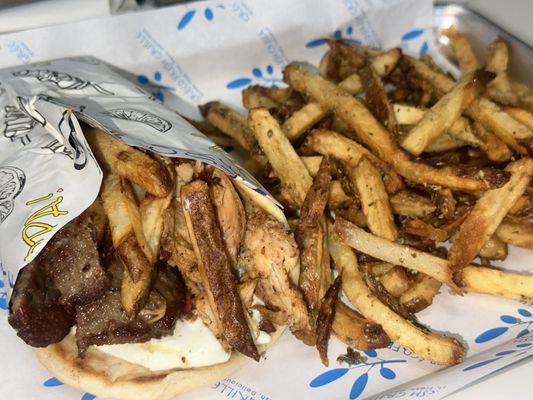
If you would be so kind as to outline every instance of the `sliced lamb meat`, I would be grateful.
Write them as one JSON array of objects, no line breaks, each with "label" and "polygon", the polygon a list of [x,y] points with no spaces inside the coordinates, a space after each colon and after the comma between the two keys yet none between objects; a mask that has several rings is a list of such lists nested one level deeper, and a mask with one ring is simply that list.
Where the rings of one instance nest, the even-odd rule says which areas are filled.
[{"label": "sliced lamb meat", "polygon": [[69,332],[74,323],[74,309],[58,305],[59,292],[50,286],[51,282],[46,277],[44,272],[35,260],[25,267],[19,272],[10,303],[10,314],[8,320],[11,326],[16,330],[19,337],[32,347],[44,347],[62,340]]},{"label": "sliced lamb meat", "polygon": [[[119,288],[115,286],[106,291],[104,295],[89,304],[78,306],[76,319],[77,329],[76,334],[79,354],[82,355],[90,345],[116,344],[145,342],[153,338],[159,338],[166,335],[171,334],[176,320],[182,313],[186,298],[186,290],[182,279],[177,269],[169,267],[166,263],[159,263],[153,288],[145,308],[135,317],[131,320],[126,314],[121,304]],[[157,313],[163,308],[163,313]]]},{"label": "sliced lamb meat", "polygon": [[60,293],[59,303],[63,305],[70,305],[74,306],[91,302],[101,296],[108,286],[108,279],[101,263],[95,239],[95,231],[91,220],[86,212],[63,227],[50,241],[36,259],[38,264],[52,280],[54,286]]}]

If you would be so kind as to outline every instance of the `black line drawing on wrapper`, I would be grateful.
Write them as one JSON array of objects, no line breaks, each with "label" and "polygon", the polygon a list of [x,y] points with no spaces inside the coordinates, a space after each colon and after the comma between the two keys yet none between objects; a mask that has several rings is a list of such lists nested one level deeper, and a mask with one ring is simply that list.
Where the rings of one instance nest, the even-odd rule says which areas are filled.
[{"label": "black line drawing on wrapper", "polygon": [[99,84],[93,83],[67,73],[55,71],[47,69],[43,69],[31,70],[26,69],[13,72],[13,76],[18,77],[33,77],[42,82],[49,82],[54,84],[61,89],[68,90],[83,90],[89,88],[93,88],[99,93],[107,95],[114,95],[114,93],[105,89]]},{"label": "black line drawing on wrapper", "polygon": [[6,219],[12,212],[14,207],[14,199],[20,194],[24,187],[26,180],[26,176],[22,170],[16,167],[8,166],[0,167],[0,223],[5,221]]},{"label": "black line drawing on wrapper", "polygon": [[103,114],[119,119],[137,122],[145,124],[158,131],[163,133],[166,132],[172,128],[172,125],[169,121],[149,112],[145,111],[138,110],[132,109],[113,109],[103,112]]},{"label": "black line drawing on wrapper", "polygon": [[33,129],[36,124],[36,120],[20,109],[16,106],[12,105],[8,105],[4,107],[5,114],[5,118],[3,134],[4,136],[12,141],[20,140],[23,145],[28,145],[31,141],[27,134]]}]

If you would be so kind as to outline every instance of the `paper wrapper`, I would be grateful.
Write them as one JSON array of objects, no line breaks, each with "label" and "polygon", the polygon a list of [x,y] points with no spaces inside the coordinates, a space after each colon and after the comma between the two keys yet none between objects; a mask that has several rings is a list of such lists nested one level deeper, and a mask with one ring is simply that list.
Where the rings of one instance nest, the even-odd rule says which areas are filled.
[{"label": "paper wrapper", "polygon": [[[99,19],[0,36],[0,67],[18,66],[62,57],[93,56],[127,71],[126,76],[171,108],[190,116],[198,115],[195,105],[217,98],[240,107],[240,90],[250,84],[281,86],[281,70],[291,60],[308,61],[316,65],[326,52],[325,38],[332,37],[383,47],[401,46],[406,52],[416,55],[432,50],[432,2],[427,0],[367,1],[348,0],[272,1],[209,1],[139,13]],[[460,365],[446,369],[421,359],[397,344],[365,354],[367,361],[351,366],[337,363],[334,359],[346,349],[333,337],[330,346],[330,368],[322,367],[316,349],[305,346],[286,333],[259,364],[252,362],[234,376],[214,385],[184,395],[182,399],[276,399],[299,398],[313,399],[412,398],[439,399],[465,385],[532,354],[533,342],[533,305],[471,293],[463,297],[451,295],[443,288],[431,307],[418,314],[420,321],[434,330],[456,336],[468,346],[467,360]],[[92,101],[96,99],[128,97],[132,92],[121,93],[114,83],[90,72],[103,66],[86,67],[77,60],[59,63],[70,73],[117,95],[109,96],[90,85],[72,90],[58,87],[54,81],[40,81],[37,76],[19,76],[22,103],[6,102],[0,116],[5,122],[0,151],[0,165],[13,166],[27,173],[24,189],[14,198],[13,221],[18,205],[41,196],[64,197],[60,206],[81,210],[96,194],[100,176],[97,168],[89,159],[85,168],[76,171],[76,147],[67,140],[71,136],[78,139],[77,147],[87,149],[71,113],[61,124],[64,108],[45,98],[29,99],[42,88],[49,97],[83,101],[72,106],[87,105],[86,113],[98,121],[113,123],[111,130],[118,133],[127,128],[127,141],[148,147],[153,144],[183,149],[181,142],[151,142],[155,138],[175,138],[137,121],[133,122],[102,113],[131,106],[130,102],[99,108]],[[63,385],[38,364],[29,347],[21,342],[3,318],[0,324],[3,354],[0,364],[8,372],[0,376],[4,398],[37,398],[42,399],[89,400],[95,397]],[[23,145],[8,138],[12,131],[19,133],[17,112],[22,106],[30,114],[36,109],[50,121],[50,127],[33,127],[44,134],[30,146],[56,139],[64,145],[61,155],[33,151],[24,156],[6,149]],[[25,255],[11,254],[20,238],[7,234],[2,222],[0,240],[2,259],[17,264]],[[509,257],[502,265],[509,269],[522,270],[531,264],[531,255],[512,247]],[[6,310],[7,290],[13,284],[14,272],[8,272],[4,261],[1,307]],[[17,97],[14,78],[1,74],[0,81],[6,92],[0,99]],[[150,107],[140,109],[170,121],[179,120],[175,114],[165,114],[157,103],[150,101]],[[9,170],[8,176],[19,177],[11,191],[16,192],[23,182],[16,170]],[[52,69],[48,64],[17,69],[40,70]],[[30,165],[40,172],[29,178],[27,169]],[[182,131],[193,132],[189,126],[180,121]],[[83,90],[83,97],[70,93]],[[45,165],[38,161],[54,158]],[[199,139],[200,147],[207,144],[204,139]],[[118,85],[135,90],[133,85]],[[5,112],[15,112],[10,119]],[[33,197],[24,195],[31,189]]]}]

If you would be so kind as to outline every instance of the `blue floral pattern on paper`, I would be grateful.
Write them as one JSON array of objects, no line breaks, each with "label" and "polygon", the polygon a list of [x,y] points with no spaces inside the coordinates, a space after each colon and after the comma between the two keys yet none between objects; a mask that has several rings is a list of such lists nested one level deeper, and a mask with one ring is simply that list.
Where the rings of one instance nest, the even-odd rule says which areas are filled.
[{"label": "blue floral pattern on paper", "polygon": [[307,48],[314,48],[322,46],[326,44],[328,39],[341,39],[349,44],[360,45],[361,41],[350,37],[353,35],[354,31],[353,27],[350,26],[342,30],[340,29],[333,32],[333,33],[330,37],[324,38],[324,37],[311,40],[304,46]]},{"label": "blue floral pattern on paper", "polygon": [[331,369],[315,377],[309,384],[311,388],[318,388],[338,380],[352,371],[360,372],[353,382],[349,395],[350,400],[358,399],[363,393],[372,375],[371,372],[377,367],[379,367],[379,377],[388,380],[394,380],[397,376],[391,364],[406,363],[406,360],[398,359],[387,360],[380,358],[375,350],[372,349],[365,352],[367,359],[363,361],[359,361],[347,367]]},{"label": "blue floral pattern on paper", "polygon": [[0,262],[0,310],[8,310],[8,298],[7,294],[8,292],[8,288],[14,288],[14,276],[9,272],[4,270],[3,266]]},{"label": "blue floral pattern on paper", "polygon": [[177,25],[177,30],[182,30],[186,28],[193,21],[197,15],[202,15],[205,21],[210,22],[214,20],[215,14],[215,10],[224,10],[225,8],[224,4],[218,3],[215,8],[207,7],[203,8],[203,10],[199,11],[195,9],[187,11],[180,19]]},{"label": "blue floral pattern on paper", "polygon": [[143,74],[138,75],[137,78],[138,83],[145,89],[149,91],[153,96],[162,102],[165,100],[165,96],[162,90],[175,91],[174,87],[161,85],[160,83],[162,79],[162,72],[156,71],[153,75],[153,81],[147,76]]},{"label": "blue floral pattern on paper", "polygon": [[522,328],[515,334],[517,339],[530,333],[530,328],[533,323],[533,315],[529,310],[522,308],[517,310],[517,316],[509,315],[501,315],[500,320],[507,325],[505,326],[498,326],[485,331],[475,338],[475,343],[481,344],[492,340],[510,331],[514,331],[518,327]]},{"label": "blue floral pattern on paper", "polygon": [[248,86],[253,83],[256,84],[260,84],[274,88],[278,88],[277,87],[284,82],[275,76],[275,69],[272,65],[268,65],[263,69],[256,67],[252,68],[250,76],[244,77],[240,77],[228,83],[226,86],[227,89],[241,89]]},{"label": "blue floral pattern on paper", "polygon": [[[408,42],[416,40],[424,34],[424,30],[422,29],[416,29],[409,31],[404,34],[401,39],[402,42]],[[425,40],[424,40],[418,52],[420,56],[426,54],[429,49],[429,43]]]},{"label": "blue floral pattern on paper", "polygon": [[523,343],[519,343],[515,345],[515,349],[507,350],[499,352],[495,354],[489,358],[466,367],[462,370],[465,372],[477,369],[493,363],[503,358],[514,357],[519,357],[531,351],[533,344],[532,342],[525,342]]},{"label": "blue floral pattern on paper", "polygon": [[[54,377],[53,377],[51,378],[50,378],[44,382],[43,381],[43,386],[49,388],[61,386],[65,385],[61,381]],[[80,399],[81,400],[92,400],[96,399],[96,396],[90,393],[85,392]]]}]

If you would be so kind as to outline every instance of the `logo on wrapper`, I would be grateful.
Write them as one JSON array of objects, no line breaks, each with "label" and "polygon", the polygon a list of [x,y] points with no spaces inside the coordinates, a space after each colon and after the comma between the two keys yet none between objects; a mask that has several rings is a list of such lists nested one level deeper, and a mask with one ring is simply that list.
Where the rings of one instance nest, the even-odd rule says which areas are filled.
[{"label": "logo on wrapper", "polygon": [[171,129],[172,125],[170,122],[150,112],[132,109],[111,109],[113,110],[104,111],[103,113],[112,117],[124,120],[142,123],[162,133],[166,132]]},{"label": "logo on wrapper", "polygon": [[[68,215],[68,211],[58,209],[63,200],[63,196],[59,195],[56,197],[52,192],[46,195],[26,202],[26,205],[31,206],[38,204],[44,204],[43,206],[34,212],[25,220],[22,232],[22,239],[29,248],[24,259],[26,261],[30,258],[36,249],[42,242],[45,239],[41,237],[51,231],[57,226],[46,222],[42,219],[50,217],[56,218]],[[63,188],[60,188],[56,191],[59,193],[63,192]]]},{"label": "logo on wrapper", "polygon": [[[393,369],[393,364],[406,363],[406,360],[398,359],[387,360],[380,358],[375,350],[372,349],[365,352],[366,357],[356,361],[347,367],[331,369],[319,375],[308,384],[313,388],[318,388],[332,383],[343,377],[349,373],[354,371],[359,374],[353,382],[349,395],[350,400],[358,399],[364,392],[370,378],[372,376],[388,380],[394,380],[396,377],[396,373]],[[379,375],[374,372],[378,371]]]},{"label": "logo on wrapper", "polygon": [[24,187],[26,179],[25,173],[20,168],[9,166],[0,167],[0,223],[6,220],[13,210],[14,206],[14,200],[22,191]]}]

